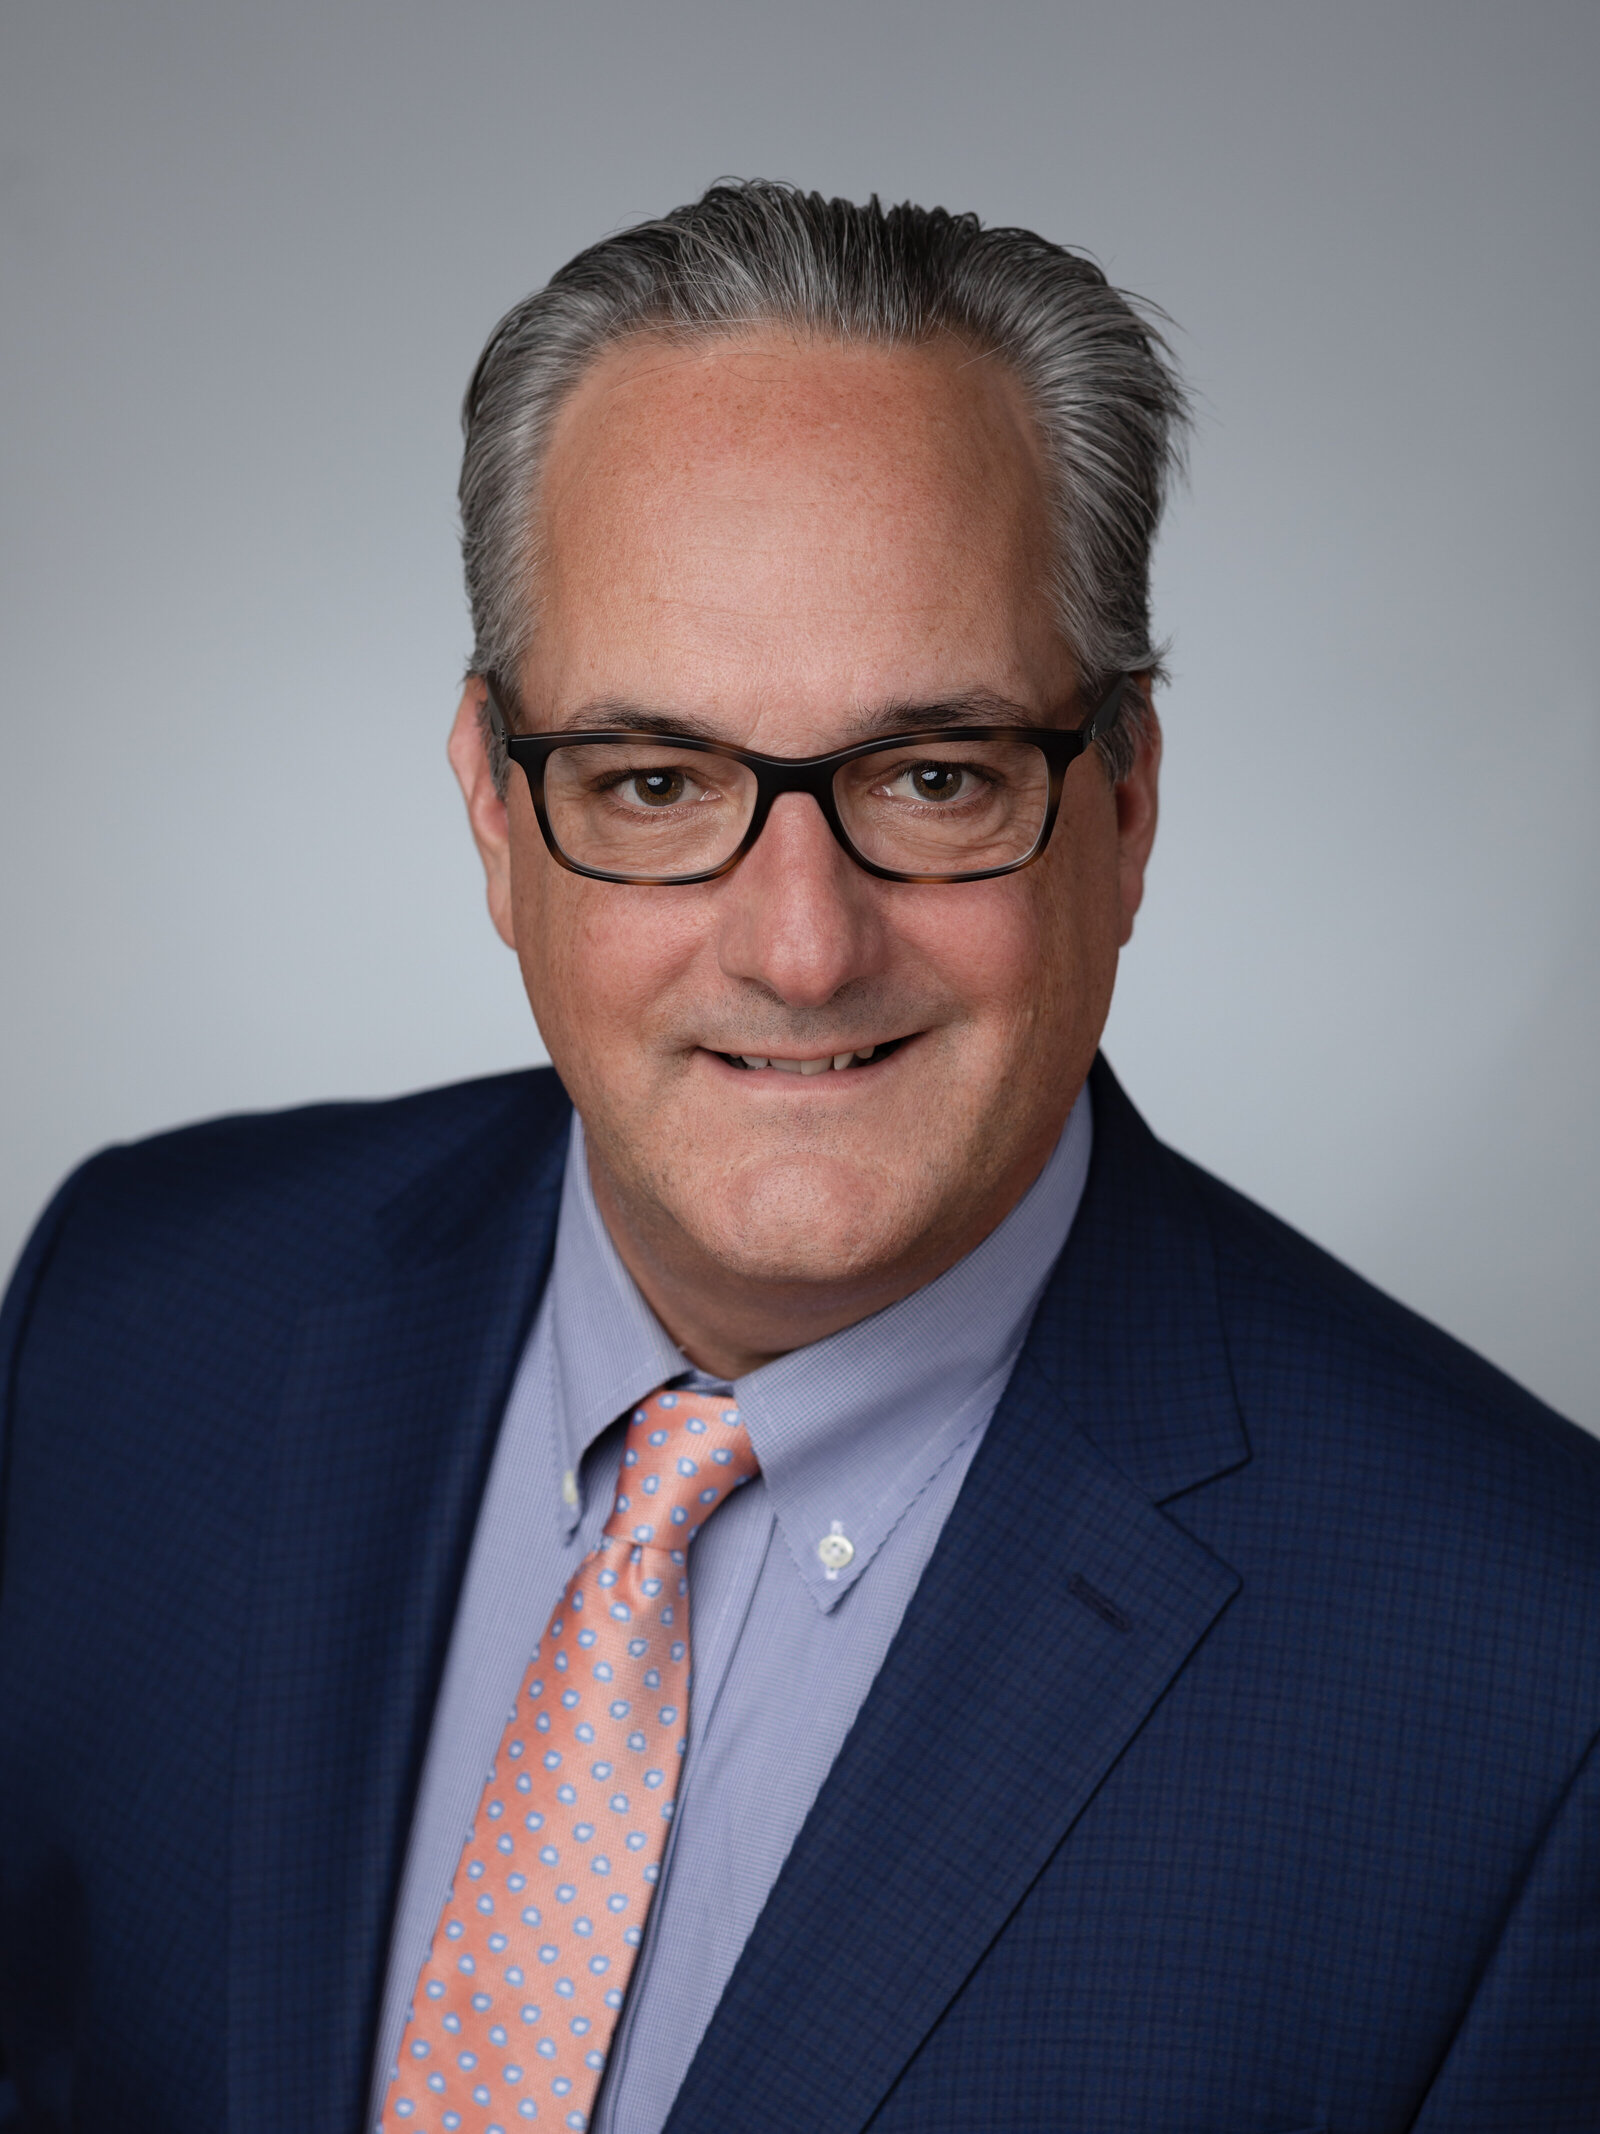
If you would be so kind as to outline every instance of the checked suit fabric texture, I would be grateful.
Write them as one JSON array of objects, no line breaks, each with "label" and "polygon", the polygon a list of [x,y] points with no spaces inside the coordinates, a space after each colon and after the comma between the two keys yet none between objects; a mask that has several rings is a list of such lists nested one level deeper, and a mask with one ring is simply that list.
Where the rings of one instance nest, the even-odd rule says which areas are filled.
[{"label": "checked suit fabric texture", "polygon": [[[673,2103],[662,2134],[1303,2134],[1595,2134],[1600,2125],[1600,1445],[1153,1138],[1101,1061],[1093,1071],[1094,1151],[1080,1209],[1023,1350],[887,1657],[752,1930]],[[571,1108],[544,1070],[388,1102],[217,1122],[97,1156],[62,1189],[23,1257],[0,1320],[0,2131],[11,2134],[359,2134],[366,2116],[395,1910],[438,1688],[507,1397],[550,1271]]]},{"label": "checked suit fabric texture", "polygon": [[575,2131],[587,2128],[657,1881],[686,1747],[691,1663],[687,1555],[703,1523],[759,1466],[737,1409],[727,1398],[661,1389],[630,1415],[615,1504],[601,1539],[563,1595],[536,1649],[501,1741],[407,2020],[383,2125],[428,2134],[497,2134],[540,2118]]}]

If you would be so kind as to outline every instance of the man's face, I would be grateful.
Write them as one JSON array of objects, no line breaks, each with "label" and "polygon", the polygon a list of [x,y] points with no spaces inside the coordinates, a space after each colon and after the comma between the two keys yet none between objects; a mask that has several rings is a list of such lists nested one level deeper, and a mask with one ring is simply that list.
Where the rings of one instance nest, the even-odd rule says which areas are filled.
[{"label": "man's face", "polygon": [[[839,849],[809,796],[780,797],[754,850],[723,880],[692,886],[615,886],[566,873],[546,852],[520,770],[500,811],[485,776],[470,684],[452,746],[489,874],[491,911],[517,952],[540,1033],[585,1123],[601,1207],[638,1256],[738,1291],[844,1300],[848,1319],[920,1284],[987,1234],[1039,1172],[1093,1058],[1154,827],[1155,751],[1114,791],[1093,756],[1073,765],[1048,853],[1016,875],[967,884],[905,885],[869,878]],[[1041,466],[1020,393],[1000,366],[953,345],[896,350],[796,341],[777,332],[690,349],[646,341],[609,354],[588,373],[559,414],[542,491],[538,629],[518,683],[528,729],[584,728],[625,706],[763,752],[799,756],[849,745],[873,714],[983,694],[1032,724],[1078,723],[1073,661],[1050,616]],[[731,1064],[740,1057],[808,1063],[861,1051],[866,1063],[811,1074]]]}]

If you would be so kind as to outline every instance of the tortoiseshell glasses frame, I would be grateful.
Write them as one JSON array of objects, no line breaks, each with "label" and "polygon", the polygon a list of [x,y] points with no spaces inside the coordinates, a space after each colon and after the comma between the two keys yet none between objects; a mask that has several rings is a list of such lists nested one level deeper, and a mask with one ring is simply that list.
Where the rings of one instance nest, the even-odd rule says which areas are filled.
[{"label": "tortoiseshell glasses frame", "polygon": [[[524,774],[546,847],[558,866],[586,878],[626,885],[673,886],[715,881],[733,870],[760,838],[775,799],[790,792],[812,796],[837,842],[855,864],[874,877],[892,882],[947,883],[983,880],[1014,873],[1038,860],[1047,847],[1058,815],[1064,776],[1074,761],[1112,728],[1134,676],[1119,674],[1086,719],[1076,727],[1027,727],[1012,725],[962,725],[888,734],[836,751],[809,757],[783,757],[742,749],[723,742],[652,730],[612,729],[526,733],[513,732],[506,711],[507,693],[494,675],[484,675],[491,728]],[[840,813],[835,782],[841,768],[869,756],[946,743],[1026,742],[1038,750],[1047,768],[1048,788],[1038,829],[1027,849],[1003,863],[964,870],[915,872],[884,865],[863,852],[852,838]],[[564,849],[550,821],[545,772],[556,751],[577,747],[604,749],[621,746],[708,755],[745,767],[756,788],[749,818],[736,845],[714,865],[679,873],[617,871],[583,862]]]}]

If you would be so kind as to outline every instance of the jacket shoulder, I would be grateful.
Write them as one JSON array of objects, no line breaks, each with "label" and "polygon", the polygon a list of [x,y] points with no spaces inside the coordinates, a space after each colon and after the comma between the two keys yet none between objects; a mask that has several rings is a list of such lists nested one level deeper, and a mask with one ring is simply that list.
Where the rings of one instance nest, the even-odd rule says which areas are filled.
[{"label": "jacket shoulder", "polygon": [[517,1170],[564,1134],[571,1106],[552,1069],[536,1069],[461,1083],[386,1100],[326,1103],[273,1113],[226,1116],[103,1150],[85,1162],[62,1186],[24,1252],[13,1289],[29,1287],[65,1254],[85,1276],[98,1264],[114,1282],[158,1286],[184,1267],[294,1291],[325,1290],[341,1268],[355,1272],[373,1251],[377,1218],[415,1203],[418,1220],[430,1209],[447,1225],[453,1202],[487,1190],[495,1176]]},{"label": "jacket shoulder", "polygon": [[1522,1525],[1531,1544],[1546,1548],[1563,1532],[1592,1568],[1600,1535],[1600,1440],[1556,1412],[1467,1346],[1392,1298],[1281,1220],[1185,1158],[1170,1156],[1204,1208],[1216,1255],[1219,1300],[1240,1406],[1253,1446],[1317,1462],[1330,1486],[1345,1475],[1429,1502],[1445,1524],[1459,1518],[1506,1541]]}]

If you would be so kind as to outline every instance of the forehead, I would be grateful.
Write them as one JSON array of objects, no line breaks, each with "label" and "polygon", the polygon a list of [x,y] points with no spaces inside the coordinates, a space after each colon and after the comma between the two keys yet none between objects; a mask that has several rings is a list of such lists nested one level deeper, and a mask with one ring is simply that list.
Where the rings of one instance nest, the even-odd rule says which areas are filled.
[{"label": "forehead", "polygon": [[844,346],[771,332],[693,346],[646,340],[609,352],[580,381],[556,421],[539,504],[543,555],[536,653],[545,701],[604,695],[755,710],[762,695],[853,701],[954,686],[1014,687],[1053,637],[1043,593],[1047,518],[1041,461],[1021,391],[1003,366],[948,341],[916,347]]}]

